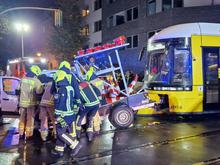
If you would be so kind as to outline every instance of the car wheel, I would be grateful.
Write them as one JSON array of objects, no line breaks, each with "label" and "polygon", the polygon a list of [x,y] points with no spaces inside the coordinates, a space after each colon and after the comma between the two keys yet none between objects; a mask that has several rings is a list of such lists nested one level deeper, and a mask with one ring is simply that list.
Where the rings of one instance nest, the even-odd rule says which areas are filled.
[{"label": "car wheel", "polygon": [[134,113],[132,109],[125,105],[120,105],[122,106],[118,106],[114,108],[111,112],[109,116],[109,119],[112,125],[117,128],[122,129],[127,128],[131,125],[133,124],[134,118]]}]

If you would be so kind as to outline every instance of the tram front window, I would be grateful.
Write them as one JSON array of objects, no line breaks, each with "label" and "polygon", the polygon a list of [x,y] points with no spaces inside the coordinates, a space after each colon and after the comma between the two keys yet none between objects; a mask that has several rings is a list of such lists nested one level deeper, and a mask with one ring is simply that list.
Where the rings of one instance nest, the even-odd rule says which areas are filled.
[{"label": "tram front window", "polygon": [[147,80],[148,78],[148,85],[149,87],[162,86],[166,86],[171,87],[180,86],[182,87],[191,86],[191,61],[190,52],[188,44],[188,42],[184,41],[189,39],[187,39],[182,38],[180,39],[171,39],[167,41],[151,43],[151,46],[149,50],[148,71]]}]

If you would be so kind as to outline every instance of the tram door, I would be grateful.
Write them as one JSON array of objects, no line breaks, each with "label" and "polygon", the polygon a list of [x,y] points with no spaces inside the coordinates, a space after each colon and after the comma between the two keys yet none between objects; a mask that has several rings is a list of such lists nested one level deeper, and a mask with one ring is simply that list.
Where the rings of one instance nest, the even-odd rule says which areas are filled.
[{"label": "tram door", "polygon": [[203,50],[203,67],[204,87],[204,110],[207,111],[219,110],[220,112],[220,48],[212,47],[204,47]]}]

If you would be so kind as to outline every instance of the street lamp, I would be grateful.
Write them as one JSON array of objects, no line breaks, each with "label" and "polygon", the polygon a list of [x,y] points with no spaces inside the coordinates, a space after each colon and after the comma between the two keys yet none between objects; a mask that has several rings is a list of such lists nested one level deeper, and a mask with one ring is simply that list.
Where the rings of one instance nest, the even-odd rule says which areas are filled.
[{"label": "street lamp", "polygon": [[21,42],[22,46],[21,44],[22,48],[22,59],[24,56],[24,38],[23,40],[24,36],[24,33],[29,31],[30,30],[30,26],[28,24],[20,23],[16,23],[15,26],[16,30],[20,33],[21,33]]}]

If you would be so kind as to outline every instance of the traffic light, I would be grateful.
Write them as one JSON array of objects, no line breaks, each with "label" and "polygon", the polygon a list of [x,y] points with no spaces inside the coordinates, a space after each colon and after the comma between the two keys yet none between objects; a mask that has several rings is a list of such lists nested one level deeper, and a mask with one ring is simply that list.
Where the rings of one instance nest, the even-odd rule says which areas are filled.
[{"label": "traffic light", "polygon": [[55,26],[60,27],[62,26],[62,11],[60,9],[56,9],[54,13],[54,22]]}]

